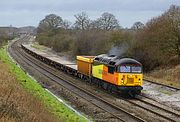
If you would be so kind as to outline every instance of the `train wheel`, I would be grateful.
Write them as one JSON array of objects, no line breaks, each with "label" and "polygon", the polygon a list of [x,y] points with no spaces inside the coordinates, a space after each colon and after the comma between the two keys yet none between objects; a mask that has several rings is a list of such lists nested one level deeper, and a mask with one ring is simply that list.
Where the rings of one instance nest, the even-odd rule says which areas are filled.
[{"label": "train wheel", "polygon": [[141,90],[137,90],[136,93],[137,95],[141,94]]},{"label": "train wheel", "polygon": [[103,89],[108,90],[108,84],[107,83],[103,83]]},{"label": "train wheel", "polygon": [[112,92],[112,88],[113,86],[112,85],[108,85],[108,90],[111,94]]},{"label": "train wheel", "polygon": [[92,84],[92,78],[90,76],[89,81],[89,83]]},{"label": "train wheel", "polygon": [[133,98],[135,98],[136,94],[136,92],[130,90],[129,92],[128,90],[128,95]]}]

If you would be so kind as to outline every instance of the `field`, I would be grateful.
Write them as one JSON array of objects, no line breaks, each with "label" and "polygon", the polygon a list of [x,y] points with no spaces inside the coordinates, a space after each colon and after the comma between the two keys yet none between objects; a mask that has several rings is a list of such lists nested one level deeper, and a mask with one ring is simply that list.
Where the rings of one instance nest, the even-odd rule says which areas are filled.
[{"label": "field", "polygon": [[58,101],[51,95],[46,91],[36,82],[31,78],[14,63],[12,61],[8,56],[5,48],[1,48],[0,51],[0,84],[1,82],[0,89],[0,121],[28,121],[37,122],[41,121],[46,122],[67,121],[86,121],[85,119],[80,117],[70,110],[68,108]]}]

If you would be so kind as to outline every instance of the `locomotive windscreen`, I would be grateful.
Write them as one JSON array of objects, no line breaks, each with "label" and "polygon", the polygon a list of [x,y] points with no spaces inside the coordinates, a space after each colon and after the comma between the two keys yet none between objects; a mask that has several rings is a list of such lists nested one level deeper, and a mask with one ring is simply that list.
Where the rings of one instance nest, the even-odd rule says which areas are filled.
[{"label": "locomotive windscreen", "polygon": [[121,72],[122,74],[122,72],[125,73],[141,73],[142,71],[142,66],[138,66],[128,65],[121,65],[117,67],[117,72]]}]

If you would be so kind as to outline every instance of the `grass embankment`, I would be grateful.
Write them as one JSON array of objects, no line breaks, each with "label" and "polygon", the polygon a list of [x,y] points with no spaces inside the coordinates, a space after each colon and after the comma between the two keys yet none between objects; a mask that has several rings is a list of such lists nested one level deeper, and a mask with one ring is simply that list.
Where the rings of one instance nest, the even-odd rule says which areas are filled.
[{"label": "grass embankment", "polygon": [[13,62],[12,61],[7,54],[6,49],[1,48],[0,51],[0,85],[0,121],[40,121],[44,122],[65,121],[86,121],[85,119],[79,116],[65,106],[41,87],[40,85],[27,75]]},{"label": "grass embankment", "polygon": [[169,85],[180,88],[180,79],[179,81],[180,77],[180,65],[179,65],[169,68],[158,69],[151,72],[147,74],[145,74],[145,79],[147,79],[155,81],[160,83]]},{"label": "grass embankment", "polygon": [[34,42],[34,44],[33,42],[31,46],[36,49],[41,50],[43,50],[47,48],[48,47],[46,47],[42,45],[40,45],[36,42]]}]

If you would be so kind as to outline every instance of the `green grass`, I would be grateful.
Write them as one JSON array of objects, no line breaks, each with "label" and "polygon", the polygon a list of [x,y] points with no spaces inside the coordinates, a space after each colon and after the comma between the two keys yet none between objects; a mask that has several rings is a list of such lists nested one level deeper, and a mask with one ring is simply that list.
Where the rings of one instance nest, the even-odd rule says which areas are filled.
[{"label": "green grass", "polygon": [[44,50],[46,48],[42,45],[40,45],[36,42],[32,44],[32,47],[39,50]]},{"label": "green grass", "polygon": [[170,95],[174,94],[173,93],[169,91],[160,89],[158,91],[165,94]]},{"label": "green grass", "polygon": [[39,84],[31,78],[20,68],[14,63],[8,55],[6,49],[6,47],[2,47],[4,48],[0,48],[0,60],[2,60],[2,61],[10,66],[10,70],[16,77],[18,81],[22,84],[25,89],[26,90],[34,95],[43,102],[48,109],[57,116],[63,120],[67,122],[82,122],[87,121],[86,119],[80,116],[79,116],[74,112],[68,108],[63,104],[61,103],[49,93],[40,86],[42,85]]}]

